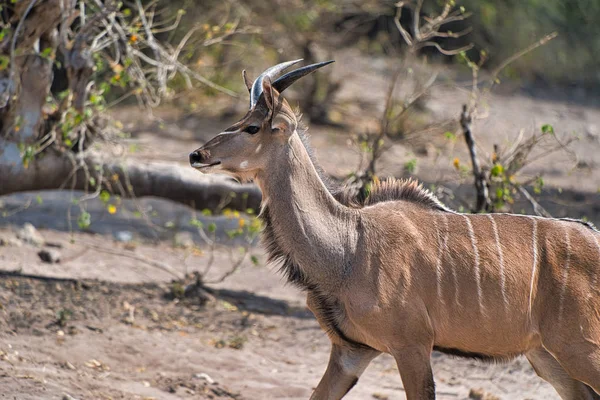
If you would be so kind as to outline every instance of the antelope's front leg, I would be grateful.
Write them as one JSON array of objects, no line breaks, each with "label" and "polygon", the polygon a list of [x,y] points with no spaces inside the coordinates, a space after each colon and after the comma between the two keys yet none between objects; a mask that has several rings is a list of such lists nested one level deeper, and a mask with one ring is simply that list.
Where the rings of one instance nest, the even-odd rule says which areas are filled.
[{"label": "antelope's front leg", "polygon": [[342,345],[333,343],[329,363],[325,373],[311,397],[311,400],[337,400],[342,398],[355,384],[372,359],[381,354],[376,350],[348,345]]},{"label": "antelope's front leg", "polygon": [[430,362],[431,348],[427,346],[415,345],[393,351],[392,353],[397,363],[406,394],[407,400],[435,400],[435,385]]}]

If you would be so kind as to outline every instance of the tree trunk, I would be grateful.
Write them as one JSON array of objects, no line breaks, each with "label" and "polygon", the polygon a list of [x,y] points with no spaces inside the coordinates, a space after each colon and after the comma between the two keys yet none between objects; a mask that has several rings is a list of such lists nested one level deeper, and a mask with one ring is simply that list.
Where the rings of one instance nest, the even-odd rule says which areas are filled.
[{"label": "tree trunk", "polygon": [[261,193],[255,185],[239,184],[228,178],[216,175],[203,175],[189,167],[184,167],[170,163],[145,163],[125,159],[115,161],[94,153],[73,155],[69,154],[62,154],[52,150],[26,167],[21,160],[18,147],[14,143],[3,141],[0,137],[0,195],[26,191],[57,189],[80,190],[91,192],[102,190],[125,197],[142,197],[149,196],[160,197],[188,205],[197,209],[208,209],[218,211],[227,208],[243,211],[248,209],[259,210]]},{"label": "tree trunk", "polygon": [[[11,6],[5,5],[1,18],[6,33],[0,41],[0,135],[0,196],[23,191],[54,189],[80,190],[93,193],[102,190],[125,197],[157,196],[202,209],[219,210],[227,207],[242,211],[259,209],[261,193],[254,185],[240,185],[224,177],[204,176],[190,168],[164,163],[142,163],[129,160],[116,160],[87,150],[103,126],[96,115],[88,121],[76,123],[70,129],[61,126],[68,108],[75,115],[80,116],[84,113],[94,70],[93,54],[89,47],[90,37],[86,27],[80,25],[82,20],[75,0],[19,0]],[[66,71],[69,95],[63,99],[57,110],[46,107],[46,100],[49,96],[53,79],[54,56],[58,50],[61,54],[63,67]],[[75,27],[77,33],[71,40],[68,31]],[[87,20],[91,28],[94,16],[88,16]]]}]

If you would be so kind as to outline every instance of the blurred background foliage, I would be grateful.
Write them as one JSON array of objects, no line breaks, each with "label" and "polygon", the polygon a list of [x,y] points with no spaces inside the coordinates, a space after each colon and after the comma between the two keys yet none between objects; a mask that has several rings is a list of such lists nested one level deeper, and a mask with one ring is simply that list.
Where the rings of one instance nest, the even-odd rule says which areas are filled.
[{"label": "blurred background foliage", "polygon": [[[203,58],[197,61],[205,68],[213,68],[212,78],[218,83],[238,90],[243,88],[238,76],[241,67],[259,63],[257,71],[264,65],[285,59],[295,53],[309,61],[327,56],[327,52],[342,46],[355,46],[366,52],[393,54],[400,54],[406,46],[394,24],[397,1],[387,0],[356,1],[352,0],[276,0],[204,1],[200,4],[191,0],[171,1],[168,6],[174,12],[181,8],[186,11],[183,21],[184,27],[191,27],[198,21],[211,26],[205,33],[210,36],[214,26],[226,27],[224,21],[238,21],[241,25],[257,27],[259,33],[229,41],[227,46],[214,46],[208,51],[202,51]],[[600,81],[600,2],[592,0],[457,0],[455,4],[473,15],[466,20],[450,24],[445,28],[455,32],[472,26],[471,33],[459,39],[438,39],[459,46],[470,42],[476,45],[469,55],[475,61],[482,49],[490,56],[483,68],[493,68],[516,51],[525,47],[550,32],[558,31],[558,38],[534,53],[521,58],[504,71],[504,77],[521,80],[523,84],[539,84],[563,86],[597,86]],[[429,14],[441,7],[443,2],[425,1],[422,14]],[[424,52],[450,63],[456,61],[426,48]],[[401,23],[411,25],[411,13],[403,13]],[[177,30],[173,40],[186,33],[186,28]],[[322,100],[326,93],[311,93]],[[193,59],[198,52],[190,51],[188,58]],[[308,87],[307,92],[314,92],[315,88]]]},{"label": "blurred background foliage", "polygon": [[472,39],[478,47],[487,49],[492,62],[504,59],[517,49],[522,48],[545,34],[555,31],[559,34],[557,39],[537,51],[518,60],[508,72],[530,80],[538,80],[551,84],[578,85],[597,85],[600,81],[600,24],[600,2],[592,0],[504,0],[500,1],[480,0],[464,0],[465,8],[473,11],[472,23],[474,28]]}]

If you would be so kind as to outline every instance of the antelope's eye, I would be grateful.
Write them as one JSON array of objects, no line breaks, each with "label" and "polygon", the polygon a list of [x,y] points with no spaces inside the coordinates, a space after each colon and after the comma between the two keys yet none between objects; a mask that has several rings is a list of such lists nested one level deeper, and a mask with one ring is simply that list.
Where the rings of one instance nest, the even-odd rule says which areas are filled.
[{"label": "antelope's eye", "polygon": [[260,127],[254,126],[247,126],[244,130],[244,132],[246,132],[250,134],[256,134],[260,129]]}]

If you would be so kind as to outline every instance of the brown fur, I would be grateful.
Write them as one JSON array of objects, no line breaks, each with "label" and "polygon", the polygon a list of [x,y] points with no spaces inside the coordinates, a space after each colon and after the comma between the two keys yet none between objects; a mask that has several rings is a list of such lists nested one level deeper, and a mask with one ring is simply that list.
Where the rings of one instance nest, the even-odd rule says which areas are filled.
[{"label": "brown fur", "polygon": [[437,199],[431,192],[427,190],[417,181],[411,178],[404,180],[400,180],[393,178],[388,178],[382,181],[377,180],[372,184],[370,192],[365,201],[364,206],[366,206],[381,202],[390,201],[400,201],[398,200],[410,201],[425,207],[437,210],[451,212],[453,212]]},{"label": "brown fur", "polygon": [[[429,354],[435,347],[459,354],[497,360],[525,354],[541,377],[549,381],[564,399],[598,399],[600,388],[600,245],[600,234],[590,226],[572,221],[506,214],[472,215],[452,212],[414,181],[389,180],[374,184],[368,197],[357,206],[346,206],[356,201],[337,185],[328,185],[312,156],[303,134],[297,132],[298,121],[285,101],[263,81],[266,104],[278,104],[279,113],[254,109],[228,133],[219,135],[201,148],[211,152],[201,161],[236,176],[253,177],[263,192],[264,241],[272,261],[280,260],[287,278],[307,291],[307,304],[331,339],[332,351],[328,367],[313,395],[312,399],[339,399],[349,390],[372,359],[382,352],[391,353],[396,359],[408,400],[429,400],[435,397]],[[240,130],[249,124],[263,124],[260,133],[250,135]]]}]

